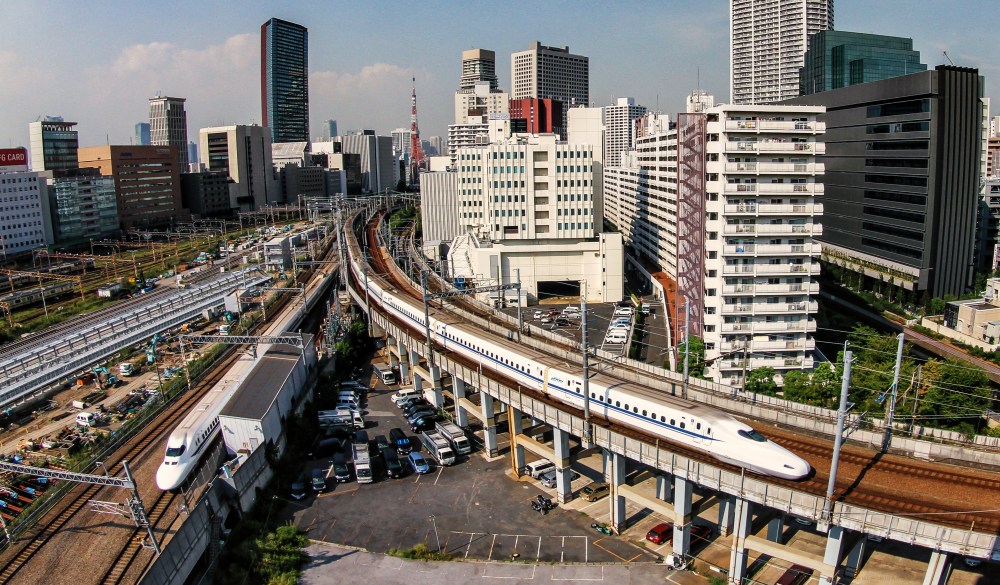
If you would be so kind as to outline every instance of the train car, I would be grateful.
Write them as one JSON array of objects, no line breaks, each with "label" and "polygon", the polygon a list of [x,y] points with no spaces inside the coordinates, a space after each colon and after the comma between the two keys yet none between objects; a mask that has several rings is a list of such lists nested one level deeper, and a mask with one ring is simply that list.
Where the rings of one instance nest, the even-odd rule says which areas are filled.
[{"label": "train car", "polygon": [[28,306],[42,301],[43,289],[46,301],[66,294],[75,290],[77,285],[75,283],[67,281],[68,282],[60,282],[42,287],[18,291],[0,296],[0,302],[4,302],[8,304],[10,308],[14,308]]},{"label": "train car", "polygon": [[[768,440],[752,427],[721,411],[599,374],[589,381],[591,410],[611,421],[707,454],[719,460],[760,474],[795,480],[807,477],[812,469],[807,462],[787,449]],[[579,367],[502,339],[488,338],[475,328],[457,323],[448,323],[432,315],[430,326],[437,344],[449,350],[457,352],[527,387],[535,389],[575,408],[582,408],[583,398]],[[385,284],[382,278],[368,273],[368,295],[380,300],[383,307],[397,318],[420,330],[424,328],[423,308]],[[357,282],[364,283],[365,279],[352,262]]]}]

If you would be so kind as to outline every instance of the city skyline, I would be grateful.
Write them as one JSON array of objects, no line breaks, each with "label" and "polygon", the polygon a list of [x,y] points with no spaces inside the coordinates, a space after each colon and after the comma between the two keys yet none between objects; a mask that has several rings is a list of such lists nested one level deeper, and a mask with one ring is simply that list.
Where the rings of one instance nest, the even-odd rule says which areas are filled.
[{"label": "city skyline", "polygon": [[[416,76],[422,136],[447,135],[446,125],[453,122],[453,94],[461,75],[461,51],[472,48],[495,50],[500,88],[510,90],[510,54],[526,50],[532,42],[564,47],[591,60],[591,103],[606,106],[616,97],[635,97],[638,104],[668,113],[683,111],[683,98],[698,86],[716,96],[717,102],[728,102],[728,3],[675,2],[667,6],[634,4],[608,5],[584,2],[568,12],[562,4],[542,4],[536,17],[516,32],[492,30],[477,7],[434,2],[415,9],[394,2],[377,11],[365,6],[338,4],[334,10],[256,1],[236,8],[179,2],[178,18],[164,20],[154,6],[132,5],[114,20],[102,17],[107,12],[66,2],[34,3],[16,0],[5,5],[7,16],[0,25],[0,76],[11,81],[0,87],[0,103],[6,104],[0,120],[0,146],[28,146],[28,124],[43,115],[59,115],[78,124],[81,145],[128,144],[136,121],[146,118],[149,98],[159,93],[187,98],[189,134],[208,126],[260,123],[259,70],[259,24],[275,16],[317,31],[310,40],[310,125],[318,129],[325,119],[336,118],[343,133],[367,127],[387,136],[393,128],[409,125],[410,76]],[[836,5],[836,30],[911,37],[929,68],[945,62],[944,49],[957,65],[976,67],[986,78],[986,96],[990,96],[993,78],[1000,70],[996,48],[987,41],[985,19],[991,5],[984,1],[968,0],[947,6],[926,2],[921,9],[893,0],[869,7],[857,0],[839,0]],[[38,36],[24,23],[44,21],[66,33]],[[107,10],[123,5],[119,2],[102,2]],[[397,31],[411,31],[409,40]]]}]

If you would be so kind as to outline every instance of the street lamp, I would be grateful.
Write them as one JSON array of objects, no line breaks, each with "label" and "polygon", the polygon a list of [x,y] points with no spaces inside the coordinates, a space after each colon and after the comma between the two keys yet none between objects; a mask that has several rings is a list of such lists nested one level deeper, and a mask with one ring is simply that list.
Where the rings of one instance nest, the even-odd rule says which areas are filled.
[{"label": "street lamp", "polygon": [[437,551],[440,552],[441,548],[440,541],[436,525],[435,516],[430,514],[429,519],[432,523],[437,545]]}]

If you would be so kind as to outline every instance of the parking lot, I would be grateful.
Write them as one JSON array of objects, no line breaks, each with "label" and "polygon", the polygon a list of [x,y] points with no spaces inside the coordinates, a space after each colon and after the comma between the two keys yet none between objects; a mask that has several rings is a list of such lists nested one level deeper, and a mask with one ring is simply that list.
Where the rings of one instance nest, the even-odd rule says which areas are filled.
[{"label": "parking lot", "polygon": [[[404,477],[397,479],[379,478],[375,483],[362,485],[355,481],[337,484],[330,472],[325,493],[312,494],[300,501],[289,499],[284,511],[311,539],[384,552],[392,548],[409,548],[420,543],[442,548],[458,558],[489,560],[509,560],[513,558],[525,561],[611,563],[656,561],[657,557],[644,548],[617,537],[599,534],[590,527],[592,519],[577,512],[558,508],[543,516],[531,509],[530,500],[544,492],[536,481],[518,481],[512,477],[510,457],[503,456],[489,461],[477,450],[470,455],[460,457],[454,466],[442,467],[432,464],[429,474],[416,475],[408,465]],[[390,398],[393,392],[372,378],[365,418],[369,436],[387,435],[390,428],[402,428],[416,445],[420,445]],[[332,456],[306,463],[307,472],[315,467],[331,468]],[[574,481],[574,489],[591,481],[586,476]],[[597,503],[607,509],[608,502],[605,498]]]}]

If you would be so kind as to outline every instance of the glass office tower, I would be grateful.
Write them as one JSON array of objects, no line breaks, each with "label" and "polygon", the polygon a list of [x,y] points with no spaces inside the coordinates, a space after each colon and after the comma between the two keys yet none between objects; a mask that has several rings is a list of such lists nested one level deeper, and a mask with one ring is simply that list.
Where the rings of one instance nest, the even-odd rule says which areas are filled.
[{"label": "glass office tower", "polygon": [[263,124],[270,129],[273,143],[309,141],[308,88],[308,31],[304,26],[273,18],[261,26],[261,83]]},{"label": "glass office tower", "polygon": [[913,50],[912,39],[908,38],[842,31],[824,30],[811,36],[800,73],[800,96],[927,71],[927,66],[920,62],[920,52]]}]

